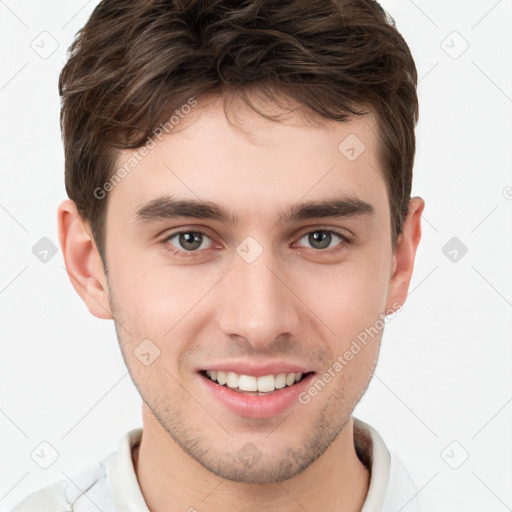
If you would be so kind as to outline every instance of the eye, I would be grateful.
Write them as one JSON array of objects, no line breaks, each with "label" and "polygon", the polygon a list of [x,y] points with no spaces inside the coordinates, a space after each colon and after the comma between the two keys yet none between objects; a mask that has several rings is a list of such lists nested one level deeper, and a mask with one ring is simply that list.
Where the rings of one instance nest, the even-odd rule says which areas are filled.
[{"label": "eye", "polygon": [[[319,230],[312,231],[306,234],[299,239],[299,242],[305,240],[309,244],[311,248],[318,250],[332,249],[333,247],[346,245],[344,243],[348,243],[348,239],[340,233],[334,230],[330,230],[318,229]],[[336,241],[337,238],[340,241],[332,247],[331,243]],[[331,252],[330,250],[325,252]]]},{"label": "eye", "polygon": [[196,252],[201,249],[206,249],[210,247],[205,241],[211,239],[203,233],[199,231],[181,231],[172,234],[163,240],[166,245],[169,244],[176,250],[172,252]]}]

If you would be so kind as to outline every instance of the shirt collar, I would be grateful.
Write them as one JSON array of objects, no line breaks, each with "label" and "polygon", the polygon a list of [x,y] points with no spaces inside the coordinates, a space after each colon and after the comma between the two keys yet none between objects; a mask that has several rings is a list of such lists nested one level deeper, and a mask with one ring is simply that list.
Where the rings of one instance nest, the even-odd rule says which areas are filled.
[{"label": "shirt collar", "polygon": [[150,512],[145,501],[141,491],[133,465],[132,454],[132,449],[140,443],[142,435],[142,428],[136,428],[131,430],[122,437],[118,451],[111,454],[102,461],[106,469],[108,486],[111,492],[111,497],[117,512]]},{"label": "shirt collar", "polygon": [[370,482],[368,492],[361,512],[371,512],[381,509],[388,487],[389,481],[391,460],[390,455],[383,440],[377,431],[369,425],[354,417],[354,442],[359,455],[370,471]]}]

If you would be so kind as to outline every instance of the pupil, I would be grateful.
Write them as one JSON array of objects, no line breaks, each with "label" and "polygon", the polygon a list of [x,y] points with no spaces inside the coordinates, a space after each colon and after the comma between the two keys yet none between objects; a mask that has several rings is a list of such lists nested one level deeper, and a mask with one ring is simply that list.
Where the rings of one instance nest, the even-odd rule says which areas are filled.
[{"label": "pupil", "polygon": [[201,244],[201,233],[187,232],[185,233],[181,233],[179,239],[180,245],[186,250],[193,250],[199,248]]},{"label": "pupil", "polygon": [[[331,239],[331,234],[324,231],[318,231],[320,232],[315,232],[309,235],[309,241],[314,248],[322,249],[328,247],[330,243]],[[319,246],[314,245],[320,241]]]}]

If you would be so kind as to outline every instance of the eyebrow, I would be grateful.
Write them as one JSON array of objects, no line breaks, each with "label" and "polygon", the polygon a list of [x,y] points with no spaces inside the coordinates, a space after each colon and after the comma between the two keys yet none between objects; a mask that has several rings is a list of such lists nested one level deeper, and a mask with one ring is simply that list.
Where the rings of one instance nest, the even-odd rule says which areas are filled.
[{"label": "eyebrow", "polygon": [[[164,220],[171,220],[177,218],[183,218],[206,219],[219,221],[229,225],[236,225],[239,220],[238,215],[213,202],[191,199],[180,199],[169,196],[163,196],[150,201],[139,208],[134,215],[136,224],[141,223],[149,223]],[[278,219],[290,222],[318,218],[342,218],[373,214],[375,211],[372,205],[352,195],[345,195],[324,200],[307,202],[290,205]]]}]

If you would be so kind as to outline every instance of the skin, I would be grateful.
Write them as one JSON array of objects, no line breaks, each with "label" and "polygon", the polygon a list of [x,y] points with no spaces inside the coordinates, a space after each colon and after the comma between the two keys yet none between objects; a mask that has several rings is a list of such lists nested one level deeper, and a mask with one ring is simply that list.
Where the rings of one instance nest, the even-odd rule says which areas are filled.
[{"label": "skin", "polygon": [[[237,127],[228,124],[219,99],[199,104],[171,135],[166,136],[110,193],[106,225],[106,250],[107,278],[88,223],[79,217],[73,202],[66,199],[58,209],[61,245],[71,282],[94,316],[113,320],[126,364],[143,400],[143,435],[140,447],[133,455],[137,477],[151,512],[196,509],[200,512],[227,510],[261,511],[332,510],[347,512],[361,510],[368,489],[369,472],[355,454],[352,413],[368,385],[377,362],[382,330],[307,404],[296,403],[284,413],[271,418],[249,418],[234,413],[205,393],[196,370],[213,361],[283,361],[302,365],[321,376],[363,330],[405,303],[421,232],[420,221],[425,201],[414,196],[396,248],[392,246],[390,213],[387,190],[377,155],[377,126],[371,114],[347,123],[307,123],[298,111],[284,122],[273,123],[240,104],[236,110]],[[203,199],[219,204],[240,217],[236,226],[219,220],[181,218],[136,223],[136,213],[145,203],[166,194],[185,199]],[[371,204],[374,213],[335,218],[312,218],[291,222],[278,219],[289,205],[347,194]],[[350,134],[355,134],[367,147],[355,161],[349,161],[337,147]],[[165,238],[180,230],[205,233],[200,248],[187,252],[177,236],[165,242]],[[264,251],[250,264],[236,253],[237,246],[248,236],[253,237]],[[133,353],[143,339],[151,339],[161,354],[147,367]],[[325,250],[307,234],[336,229],[348,240],[333,235]],[[262,457],[250,465],[236,454],[250,442]],[[135,151],[122,151],[117,161],[120,167]]]}]

